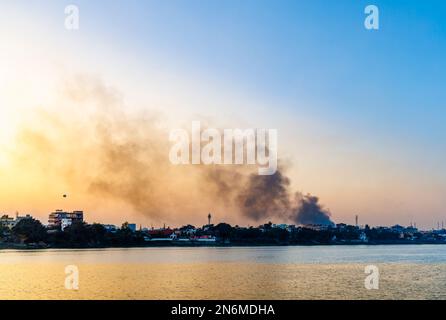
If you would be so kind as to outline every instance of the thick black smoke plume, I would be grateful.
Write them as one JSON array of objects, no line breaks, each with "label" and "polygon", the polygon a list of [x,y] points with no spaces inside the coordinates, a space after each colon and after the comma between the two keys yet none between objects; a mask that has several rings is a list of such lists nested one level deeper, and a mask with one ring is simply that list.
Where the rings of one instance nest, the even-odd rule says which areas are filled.
[{"label": "thick black smoke plume", "polygon": [[328,210],[323,208],[319,201],[318,197],[310,195],[311,194],[303,195],[300,193],[296,193],[296,197],[297,203],[293,213],[291,217],[293,221],[299,224],[307,225],[311,224],[324,225],[334,225],[330,218],[331,214]]},{"label": "thick black smoke plume", "polygon": [[274,175],[264,176],[253,174],[249,176],[248,181],[237,197],[236,202],[244,215],[257,221],[273,217],[285,217],[291,206],[288,190],[290,182],[288,178],[282,175],[281,171],[277,171]]},{"label": "thick black smoke plume", "polygon": [[241,189],[236,199],[236,201],[241,211],[245,216],[257,221],[263,221],[266,219],[278,218],[282,220],[290,220],[297,224],[304,225],[314,224],[323,225],[332,225],[333,223],[330,218],[331,214],[319,202],[319,198],[311,195],[304,195],[299,192],[294,193],[294,196],[290,191],[290,179],[283,174],[283,169],[279,169],[274,175],[268,176],[261,176],[254,174],[250,175],[247,182]]}]

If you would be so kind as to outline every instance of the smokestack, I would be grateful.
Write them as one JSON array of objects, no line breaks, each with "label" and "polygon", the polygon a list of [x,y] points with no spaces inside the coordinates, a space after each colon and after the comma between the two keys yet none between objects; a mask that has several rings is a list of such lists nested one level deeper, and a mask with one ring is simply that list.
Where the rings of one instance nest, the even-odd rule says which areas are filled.
[{"label": "smokestack", "polygon": [[211,213],[209,213],[208,216],[208,225],[212,224],[211,223]]},{"label": "smokestack", "polygon": [[355,224],[357,228],[358,226],[358,215],[356,215],[355,218]]}]

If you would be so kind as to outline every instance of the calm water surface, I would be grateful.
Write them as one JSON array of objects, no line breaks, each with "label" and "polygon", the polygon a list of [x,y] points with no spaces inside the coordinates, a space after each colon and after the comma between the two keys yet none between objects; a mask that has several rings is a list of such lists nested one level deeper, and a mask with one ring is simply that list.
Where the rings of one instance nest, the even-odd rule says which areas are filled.
[{"label": "calm water surface", "polygon": [[[401,245],[397,246],[324,246],[302,247],[241,247],[219,248],[147,248],[80,250],[38,250],[26,251],[8,250],[0,251],[0,299],[7,299],[446,299],[446,245]],[[378,266],[380,271],[380,286],[378,290],[367,290],[364,286],[365,276],[364,267],[371,264]],[[65,290],[65,269],[66,265],[76,265],[79,269],[79,290]]]}]

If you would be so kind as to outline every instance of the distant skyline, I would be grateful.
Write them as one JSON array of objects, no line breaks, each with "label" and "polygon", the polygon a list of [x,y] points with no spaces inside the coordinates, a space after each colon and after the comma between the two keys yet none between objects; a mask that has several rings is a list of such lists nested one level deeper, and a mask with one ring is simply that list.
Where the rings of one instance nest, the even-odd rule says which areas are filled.
[{"label": "distant skyline", "polygon": [[[198,180],[190,167],[172,169],[164,164],[154,171],[169,172],[169,179],[152,182],[158,187],[151,196],[160,200],[159,207],[171,213],[155,217],[145,213],[146,205],[139,205],[146,193],[135,193],[133,188],[118,187],[122,176],[109,175],[100,166],[117,153],[100,149],[108,139],[96,141],[107,130],[112,131],[114,142],[131,134],[151,132],[153,124],[142,129],[131,126],[144,114],[162,133],[179,126],[188,127],[193,120],[205,120],[219,128],[273,128],[278,130],[279,155],[294,190],[316,195],[335,221],[354,224],[355,215],[359,213],[361,224],[384,225],[417,223],[419,227],[429,229],[446,219],[446,110],[443,105],[446,100],[446,3],[442,1],[297,1],[247,0],[201,1],[197,0],[137,1],[57,1],[52,0],[30,1],[19,0],[1,2],[0,39],[0,213],[31,213],[42,220],[54,209],[84,209],[89,221],[121,222],[122,214],[138,225],[200,223],[209,211],[230,224],[257,224],[227,207],[202,196],[214,189]],[[64,7],[72,2],[80,9],[80,30],[71,32],[64,28]],[[372,31],[364,29],[364,7],[369,4],[376,4],[380,11],[380,29]],[[144,149],[124,165],[130,170],[140,164],[138,157],[153,154]],[[151,142],[166,138],[157,132],[150,138]],[[96,172],[99,177],[92,184],[86,183]],[[122,198],[135,197],[131,206]],[[116,183],[117,189],[107,189],[106,184]],[[163,146],[159,146],[159,154],[164,155]],[[138,147],[147,141],[141,137]],[[123,121],[110,120],[112,115]],[[111,122],[110,128],[100,127]]]},{"label": "distant skyline", "polygon": [[[228,221],[219,220],[219,217],[215,217],[210,213],[208,213],[203,220],[193,224],[186,222],[183,224],[168,224],[164,223],[158,224],[137,224],[123,216],[121,222],[117,223],[110,223],[107,221],[93,220],[95,221],[88,220],[88,216],[83,216],[83,222],[90,224],[113,225],[119,228],[126,223],[137,226],[137,228],[150,229],[176,229],[190,225],[200,228],[204,226],[211,225],[215,226],[222,223],[228,223]],[[378,225],[374,226],[366,223],[361,223],[355,219],[354,223],[343,221],[339,221],[331,225],[332,227],[336,227],[336,225],[345,225],[356,226],[363,228],[367,226],[372,227],[391,227],[400,226],[410,228],[416,228],[422,231],[439,230],[443,230],[445,226],[445,221],[437,221],[431,228],[419,228],[415,221],[409,224],[399,223],[392,225]],[[299,224],[287,223],[277,220],[275,221],[258,221],[258,223],[251,223],[239,225],[235,224],[230,225],[233,227],[237,226],[242,227],[259,227],[270,223],[277,226],[287,225],[291,225],[303,227],[318,226],[323,226],[323,224]],[[41,220],[30,213],[26,213],[26,215],[21,215],[17,212],[13,215],[6,213],[0,213],[0,217],[5,215],[12,219],[20,220],[28,217],[39,220],[45,226],[52,225],[48,221],[48,219]],[[54,212],[68,212],[61,209],[57,209],[48,215],[50,215]],[[84,210],[74,210],[77,212],[81,212],[85,214]]]}]

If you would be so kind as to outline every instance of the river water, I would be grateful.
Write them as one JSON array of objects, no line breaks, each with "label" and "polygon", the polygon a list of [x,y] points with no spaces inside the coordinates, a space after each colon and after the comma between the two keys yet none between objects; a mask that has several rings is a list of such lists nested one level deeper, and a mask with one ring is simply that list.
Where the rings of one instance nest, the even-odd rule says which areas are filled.
[{"label": "river water", "polygon": [[[288,247],[158,248],[107,249],[89,250],[31,250],[27,251],[9,250],[0,250],[0,299],[446,299],[446,245],[386,245],[382,246],[292,246]],[[366,276],[365,267],[375,265],[379,270],[378,289],[367,289],[365,285]],[[66,278],[75,275],[66,266],[73,266],[78,272],[78,290],[73,290],[66,286]]]}]

